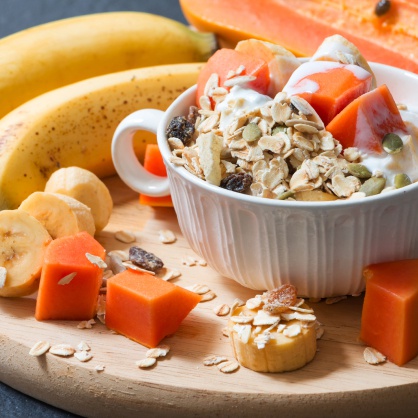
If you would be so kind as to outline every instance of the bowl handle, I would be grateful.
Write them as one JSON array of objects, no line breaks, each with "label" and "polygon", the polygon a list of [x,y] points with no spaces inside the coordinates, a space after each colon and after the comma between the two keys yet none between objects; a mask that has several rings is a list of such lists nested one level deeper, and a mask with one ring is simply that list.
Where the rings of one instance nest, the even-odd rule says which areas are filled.
[{"label": "bowl handle", "polygon": [[121,121],[115,131],[112,141],[112,157],[115,168],[118,174],[125,183],[132,189],[140,193],[155,197],[166,196],[170,194],[168,178],[154,175],[146,171],[135,155],[133,144],[133,137],[136,131],[141,130],[145,130],[155,134],[157,133],[158,126],[165,112],[154,109],[142,109],[131,114]]}]

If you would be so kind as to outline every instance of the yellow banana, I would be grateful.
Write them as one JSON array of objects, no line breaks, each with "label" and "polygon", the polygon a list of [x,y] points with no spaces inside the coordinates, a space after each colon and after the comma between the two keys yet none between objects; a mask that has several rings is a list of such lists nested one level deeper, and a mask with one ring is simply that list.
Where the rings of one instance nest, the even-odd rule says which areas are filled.
[{"label": "yellow banana", "polygon": [[109,73],[148,66],[175,63],[198,62],[206,61],[216,48],[216,41],[214,35],[195,32],[179,22],[156,15],[137,12],[110,12],[65,19],[34,27],[17,33],[0,40],[0,118],[21,104],[47,91],[88,78]]},{"label": "yellow banana", "polygon": [[[202,64],[190,63],[149,67],[98,76],[48,92],[20,106],[0,120],[0,209],[12,209],[18,207],[21,202],[33,192],[44,190],[46,182],[52,173],[61,167],[77,166],[90,170],[99,177],[104,177],[115,173],[111,155],[111,142],[114,131],[122,119],[132,112],[141,108],[155,108],[164,110],[179,94],[196,82]],[[136,151],[141,159],[147,143],[155,141],[155,136],[141,132],[136,135]]]}]

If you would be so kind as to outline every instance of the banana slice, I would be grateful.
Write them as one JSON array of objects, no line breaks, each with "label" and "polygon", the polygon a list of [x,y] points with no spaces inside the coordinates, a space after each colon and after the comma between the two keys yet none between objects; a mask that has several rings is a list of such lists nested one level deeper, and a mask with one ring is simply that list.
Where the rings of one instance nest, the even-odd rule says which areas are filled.
[{"label": "banana slice", "polygon": [[105,184],[91,171],[78,167],[69,167],[67,168],[62,168],[54,172],[46,183],[45,192],[62,194],[73,198],[83,203],[90,208],[95,222],[96,233],[102,230],[108,223],[113,207],[113,202],[109,191]]},{"label": "banana slice", "polygon": [[53,239],[64,236],[73,235],[84,230],[94,237],[95,229],[94,220],[90,209],[86,205],[71,197],[56,193],[38,192],[34,192],[20,204],[19,209],[27,212],[41,222]]},{"label": "banana slice", "polygon": [[342,62],[346,64],[354,64],[361,67],[373,75],[371,89],[375,89],[377,85],[375,76],[370,66],[367,61],[360,52],[356,46],[340,35],[336,34],[326,38],[324,40],[315,53],[311,58],[311,61],[331,61]]},{"label": "banana slice", "polygon": [[316,319],[311,309],[298,298],[298,306],[277,305],[281,307],[280,312],[270,313],[264,309],[267,305],[265,295],[272,293],[266,292],[263,297],[259,296],[249,300],[245,306],[234,308],[228,323],[229,340],[236,358],[242,366],[258,372],[284,372],[299,369],[308,363],[314,358],[316,351]]},{"label": "banana slice", "polygon": [[29,295],[37,290],[43,262],[45,249],[51,241],[50,235],[41,223],[36,219],[24,211],[14,210],[4,210],[0,212],[0,266],[3,267],[2,271],[6,273],[5,281],[0,284],[0,296],[7,297],[17,297]]}]

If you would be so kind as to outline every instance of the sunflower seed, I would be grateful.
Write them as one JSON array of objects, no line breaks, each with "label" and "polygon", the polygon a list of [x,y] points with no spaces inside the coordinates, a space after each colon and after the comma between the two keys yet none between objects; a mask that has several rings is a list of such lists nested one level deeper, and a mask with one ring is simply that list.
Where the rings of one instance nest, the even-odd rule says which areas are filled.
[{"label": "sunflower seed", "polygon": [[48,342],[44,341],[39,341],[30,349],[29,354],[29,355],[37,357],[42,355],[46,353],[50,349],[50,345]]}]

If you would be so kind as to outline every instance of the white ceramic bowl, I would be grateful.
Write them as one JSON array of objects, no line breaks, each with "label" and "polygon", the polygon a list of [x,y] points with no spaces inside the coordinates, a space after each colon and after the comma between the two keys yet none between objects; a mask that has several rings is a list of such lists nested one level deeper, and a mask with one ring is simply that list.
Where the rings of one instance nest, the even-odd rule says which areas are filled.
[{"label": "white ceramic bowl", "polygon": [[[181,95],[164,114],[154,110],[139,111],[129,117],[131,122],[127,124],[123,122],[115,133],[113,152],[116,167],[123,180],[137,191],[162,195],[168,191],[168,183],[156,183],[155,177],[147,176],[136,161],[129,141],[124,140],[137,128],[155,130],[158,123],[157,138],[167,169],[171,194],[181,230],[193,250],[207,261],[209,265],[226,278],[230,278],[247,287],[258,290],[271,289],[288,282],[296,286],[300,295],[312,297],[325,297],[356,294],[364,290],[365,285],[362,275],[362,268],[368,264],[399,259],[418,257],[418,183],[396,191],[358,200],[326,202],[310,202],[280,201],[239,194],[212,185],[192,175],[184,169],[169,162],[171,154],[164,131],[173,117],[187,114],[189,106],[195,104],[195,86]],[[397,102],[414,105],[418,94],[418,76],[409,72],[380,64],[371,64],[379,84],[387,84]]]}]

